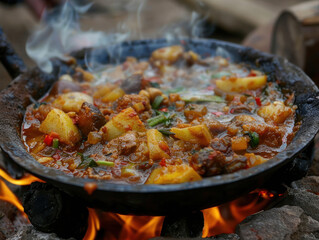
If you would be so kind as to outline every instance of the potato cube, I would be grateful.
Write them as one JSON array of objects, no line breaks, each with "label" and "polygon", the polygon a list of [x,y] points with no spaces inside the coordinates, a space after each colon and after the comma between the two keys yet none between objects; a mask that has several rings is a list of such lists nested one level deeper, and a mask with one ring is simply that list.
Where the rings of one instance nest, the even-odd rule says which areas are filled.
[{"label": "potato cube", "polygon": [[132,106],[137,113],[140,113],[144,111],[145,109],[145,107],[143,103],[141,102],[137,102],[139,103],[136,103]]},{"label": "potato cube", "polygon": [[181,46],[177,45],[173,45],[175,46],[164,47],[156,50],[152,52],[151,59],[153,61],[162,61],[167,62],[171,64],[175,62],[181,57],[182,57],[184,50]]},{"label": "potato cube", "polygon": [[65,112],[78,112],[84,102],[89,102],[87,103],[93,104],[93,100],[92,97],[84,93],[80,92],[68,92],[70,93],[61,94],[53,103],[53,105],[60,109],[61,109]]},{"label": "potato cube", "polygon": [[109,141],[115,138],[120,136],[126,132],[131,131],[141,132],[145,132],[146,130],[144,125],[139,118],[137,114],[133,109],[134,108],[129,107],[121,111],[120,113],[115,116],[101,128],[102,134],[104,140]]},{"label": "potato cube", "polygon": [[266,106],[261,107],[258,111],[258,115],[264,118],[266,122],[267,121],[272,121],[277,124],[283,123],[293,112],[291,108],[285,106],[285,104],[281,101],[275,101],[275,102],[270,104]]},{"label": "potato cube", "polygon": [[221,80],[222,79],[216,80],[216,84],[217,88],[218,88],[225,92],[242,92],[248,90],[254,90],[262,87],[266,84],[267,80],[267,76],[266,75],[262,75],[262,76],[249,77],[241,78],[232,78]]},{"label": "potato cube", "polygon": [[146,184],[177,184],[186,182],[197,181],[202,179],[200,175],[191,167],[185,164],[181,164],[183,165],[170,165],[166,167],[159,167],[154,169],[150,175],[146,182]]},{"label": "potato cube", "polygon": [[158,130],[154,129],[149,129],[151,130],[147,130],[147,144],[148,146],[150,159],[155,160],[159,160],[163,158],[168,158],[170,157],[168,153],[169,153],[169,148],[163,136]]},{"label": "potato cube", "polygon": [[231,139],[232,149],[232,150],[236,152],[237,151],[242,151],[247,149],[248,145],[247,146],[248,139],[245,137],[234,137]]},{"label": "potato cube", "polygon": [[102,99],[103,102],[113,102],[121,97],[125,95],[125,93],[122,88],[117,87],[119,88],[116,88],[109,93],[105,95]]},{"label": "potato cube", "polygon": [[117,87],[116,86],[112,84],[107,84],[105,85],[99,85],[95,88],[98,89],[94,92],[93,97],[96,98],[102,98],[108,94],[113,90]]},{"label": "potato cube", "polygon": [[182,128],[171,128],[171,133],[172,131],[175,135],[173,136],[184,141],[194,143],[196,144],[197,143],[203,146],[208,146],[212,138],[212,137],[206,125],[199,125],[190,127]]},{"label": "potato cube", "polygon": [[249,160],[247,161],[248,167],[251,167],[259,165],[269,160],[258,155],[256,155],[253,153],[247,153],[246,152],[245,157]]},{"label": "potato cube", "polygon": [[73,123],[72,119],[65,113],[61,110],[57,109],[52,109],[48,114],[44,121],[40,125],[39,129],[42,133],[49,134],[53,132],[57,133],[59,136],[59,140],[64,143],[71,145],[73,145],[79,141],[81,140],[81,136],[80,132],[76,126]]}]

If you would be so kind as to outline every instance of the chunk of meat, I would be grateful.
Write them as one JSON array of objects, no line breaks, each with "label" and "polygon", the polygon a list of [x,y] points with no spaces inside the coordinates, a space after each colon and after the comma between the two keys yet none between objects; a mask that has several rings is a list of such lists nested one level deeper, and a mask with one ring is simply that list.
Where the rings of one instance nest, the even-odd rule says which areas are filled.
[{"label": "chunk of meat", "polygon": [[227,155],[231,152],[232,152],[231,143],[231,138],[227,136],[226,137],[220,138],[216,138],[212,139],[210,146],[211,146],[214,150],[219,151]]},{"label": "chunk of meat", "polygon": [[190,122],[198,118],[205,116],[207,114],[207,110],[206,106],[197,104],[189,104],[185,110],[184,109],[184,114],[187,120]]},{"label": "chunk of meat", "polygon": [[118,154],[123,155],[128,155],[132,153],[136,150],[138,144],[137,143],[138,141],[136,132],[131,131],[122,136],[114,139],[110,141],[107,145],[105,150],[108,152],[111,150],[112,152],[112,149],[118,152]]},{"label": "chunk of meat", "polygon": [[270,147],[274,147],[276,148],[281,146],[282,144],[282,140],[285,134],[284,130],[281,129],[277,126],[266,125],[264,124],[251,123],[249,124],[243,125],[243,130],[246,131],[254,132],[258,133],[260,142],[260,144],[264,144]]},{"label": "chunk of meat", "polygon": [[234,154],[231,159],[232,160],[226,161],[225,168],[225,172],[227,173],[231,173],[236,172],[240,170],[248,168],[247,157],[240,155]]},{"label": "chunk of meat", "polygon": [[225,158],[225,157],[221,152],[217,151],[215,151],[211,148],[204,148],[198,152],[193,155],[189,162],[196,172],[202,176],[208,177],[220,174],[224,171],[224,167],[226,163]]},{"label": "chunk of meat", "polygon": [[134,74],[125,79],[121,85],[121,88],[126,92],[124,93],[130,94],[135,93],[139,93],[142,87],[142,78],[143,78],[142,74]]},{"label": "chunk of meat", "polygon": [[210,131],[213,136],[215,136],[223,132],[227,129],[227,126],[224,124],[216,120],[212,119],[210,119],[207,125],[208,126]]},{"label": "chunk of meat", "polygon": [[91,132],[94,131],[98,131],[106,122],[106,121],[103,115],[97,107],[96,107],[92,104],[85,102],[84,102],[81,107],[80,111],[78,113],[78,126],[82,133],[86,136]]},{"label": "chunk of meat", "polygon": [[[55,96],[59,94],[70,92],[79,92],[82,90],[79,84],[76,83],[72,81],[64,80],[58,80],[54,85],[50,93],[50,95]],[[70,78],[72,79],[71,76]]]},{"label": "chunk of meat", "polygon": [[[115,107],[117,112],[119,112],[130,107],[139,106],[140,104],[138,103],[142,103],[144,107],[144,110],[150,110],[151,108],[149,99],[146,96],[134,94],[130,94],[132,95],[125,95],[121,98],[116,101],[113,106]],[[142,107],[141,109],[143,109]]]}]

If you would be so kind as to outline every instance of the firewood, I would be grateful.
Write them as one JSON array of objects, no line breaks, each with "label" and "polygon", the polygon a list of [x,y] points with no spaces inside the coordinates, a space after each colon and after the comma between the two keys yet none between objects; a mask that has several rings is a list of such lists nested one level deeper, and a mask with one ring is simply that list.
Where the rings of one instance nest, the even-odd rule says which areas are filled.
[{"label": "firewood", "polygon": [[271,51],[275,54],[287,58],[288,60],[302,68],[315,82],[319,83],[319,69],[317,66],[319,59],[318,51],[319,51],[319,1],[309,1],[311,2],[302,3],[289,8],[281,13],[275,24],[271,44]]},{"label": "firewood", "polygon": [[35,182],[31,184],[29,190],[25,193],[23,201],[24,210],[33,226],[38,230],[44,232],[55,232],[59,237],[66,238],[73,237],[77,239],[82,239],[86,231],[88,222],[88,211],[84,204],[78,199],[76,199],[52,186],[52,184]]}]

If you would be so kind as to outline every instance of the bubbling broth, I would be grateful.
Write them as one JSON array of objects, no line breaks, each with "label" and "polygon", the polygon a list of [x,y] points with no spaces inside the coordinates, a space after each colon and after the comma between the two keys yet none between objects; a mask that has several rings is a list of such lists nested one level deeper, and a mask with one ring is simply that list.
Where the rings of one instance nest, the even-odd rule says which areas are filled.
[{"label": "bubbling broth", "polygon": [[280,82],[268,82],[266,73],[243,63],[234,63],[220,56],[203,58],[191,51],[186,51],[180,46],[175,45],[155,50],[149,59],[141,61],[129,56],[121,65],[107,65],[104,71],[91,73],[78,66],[74,66],[75,74],[61,76],[45,98],[29,106],[26,112],[22,128],[22,139],[29,153],[40,163],[47,167],[58,169],[76,177],[90,178],[120,183],[137,184],[170,184],[201,180],[202,178],[239,171],[264,163],[286,148],[293,138],[300,125],[295,120],[294,94],[280,86]]}]

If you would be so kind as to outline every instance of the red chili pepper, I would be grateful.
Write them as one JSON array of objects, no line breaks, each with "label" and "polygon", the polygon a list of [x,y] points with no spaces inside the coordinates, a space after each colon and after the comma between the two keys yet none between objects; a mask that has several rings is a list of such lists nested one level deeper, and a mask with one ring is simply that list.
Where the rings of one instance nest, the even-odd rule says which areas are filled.
[{"label": "red chili pepper", "polygon": [[168,112],[168,108],[161,108],[160,111],[164,112]]},{"label": "red chili pepper", "polygon": [[235,109],[231,109],[230,112],[232,115],[234,113]]},{"label": "red chili pepper", "polygon": [[163,158],[162,159],[159,164],[161,165],[159,166],[166,167],[166,160],[167,159]]},{"label": "red chili pepper", "polygon": [[44,143],[48,146],[52,146],[53,141],[53,137],[49,136],[51,135],[46,135],[44,141]]},{"label": "red chili pepper", "polygon": [[254,77],[258,75],[256,73],[251,71],[248,76],[249,77]]},{"label": "red chili pepper", "polygon": [[259,97],[255,97],[256,104],[259,106],[262,106],[261,99]]}]

